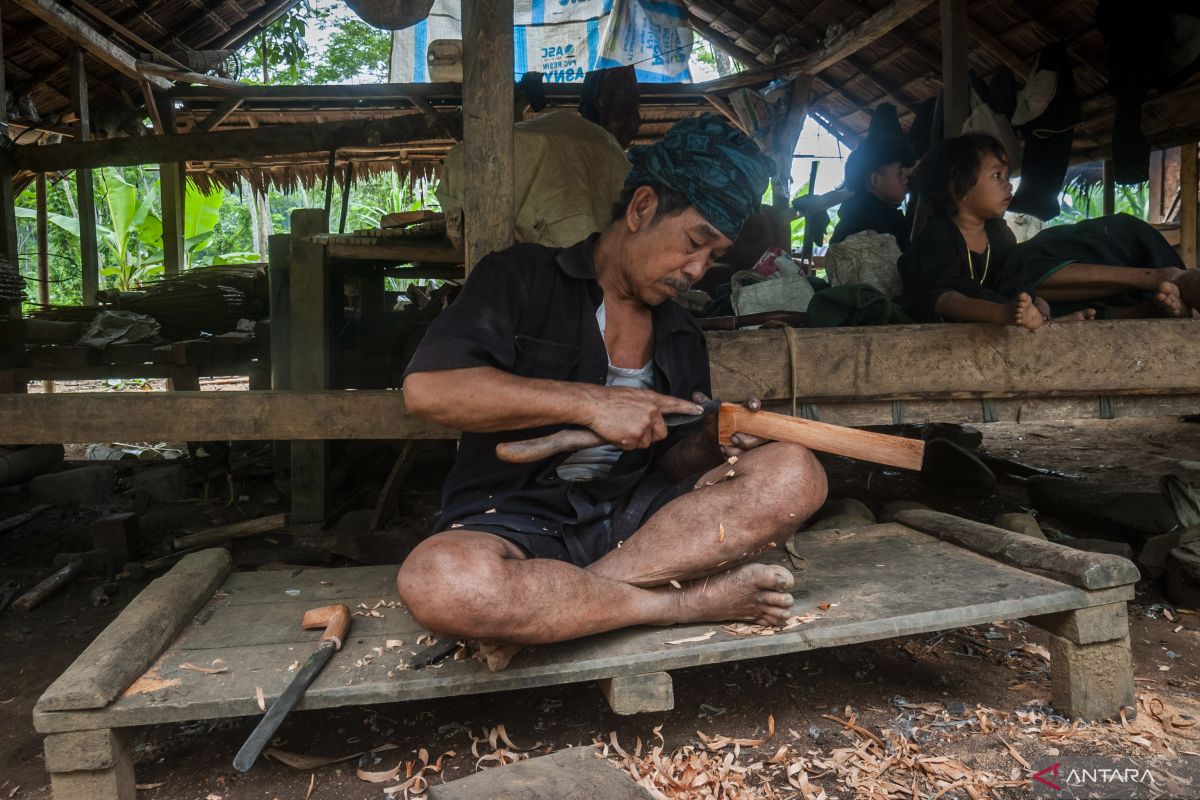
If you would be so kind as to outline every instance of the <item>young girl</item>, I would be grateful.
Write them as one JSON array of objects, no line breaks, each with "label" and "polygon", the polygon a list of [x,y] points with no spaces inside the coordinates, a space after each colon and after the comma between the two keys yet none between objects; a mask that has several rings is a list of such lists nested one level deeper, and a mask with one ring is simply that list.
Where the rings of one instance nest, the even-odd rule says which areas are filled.
[{"label": "young girl", "polygon": [[[900,302],[917,321],[984,322],[1015,325],[1035,331],[1048,321],[1050,310],[1045,302],[1033,296],[1023,271],[1008,264],[1017,244],[1003,217],[1013,197],[1005,150],[997,140],[987,134],[972,134],[941,141],[924,157],[913,178],[929,219],[898,263],[905,290]],[[1095,315],[1081,312],[1070,318],[1085,319]]]}]

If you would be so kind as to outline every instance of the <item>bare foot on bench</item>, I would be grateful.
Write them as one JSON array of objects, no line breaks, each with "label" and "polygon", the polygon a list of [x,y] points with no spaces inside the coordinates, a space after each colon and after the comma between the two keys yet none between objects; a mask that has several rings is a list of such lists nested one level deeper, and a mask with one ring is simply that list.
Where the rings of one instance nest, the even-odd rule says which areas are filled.
[{"label": "bare foot on bench", "polygon": [[1028,293],[1021,292],[1010,308],[1010,315],[1009,324],[1024,328],[1031,331],[1035,331],[1041,328],[1045,323],[1046,319],[1042,312],[1036,307],[1032,298]]},{"label": "bare foot on bench", "polygon": [[677,618],[680,623],[707,622],[746,621],[769,626],[781,626],[785,621],[794,601],[790,592],[794,582],[791,572],[781,566],[751,563],[689,583],[675,594],[679,609]]},{"label": "bare foot on bench", "polygon": [[1181,295],[1182,302],[1193,308],[1200,308],[1200,270],[1194,269],[1182,271],[1173,281]]},{"label": "bare foot on bench", "polygon": [[483,658],[491,671],[496,672],[506,669],[512,658],[523,649],[523,645],[513,643],[493,641],[479,641],[479,656]]},{"label": "bare foot on bench", "polygon": [[1163,282],[1158,287],[1154,302],[1160,316],[1170,318],[1188,318],[1192,316],[1191,309],[1182,299],[1180,287],[1172,282]]}]

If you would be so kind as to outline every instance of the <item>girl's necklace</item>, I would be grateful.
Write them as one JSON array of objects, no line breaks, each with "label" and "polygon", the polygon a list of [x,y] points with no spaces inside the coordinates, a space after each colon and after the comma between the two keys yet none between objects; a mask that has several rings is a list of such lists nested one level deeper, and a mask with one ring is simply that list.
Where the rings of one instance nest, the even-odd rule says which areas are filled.
[{"label": "girl's necklace", "polygon": [[[989,241],[985,250],[985,263],[982,275],[978,280],[981,285],[986,279],[990,263],[991,246]],[[974,266],[971,252],[964,239],[964,246],[967,252],[968,266],[971,278],[974,280],[975,276]]]}]

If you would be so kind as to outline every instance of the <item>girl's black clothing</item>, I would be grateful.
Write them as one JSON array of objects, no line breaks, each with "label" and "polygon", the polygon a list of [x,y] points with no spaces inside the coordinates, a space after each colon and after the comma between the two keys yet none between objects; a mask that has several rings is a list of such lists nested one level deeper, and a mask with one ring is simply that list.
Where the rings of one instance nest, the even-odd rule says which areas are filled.
[{"label": "girl's black clothing", "polygon": [[941,321],[935,310],[937,299],[946,292],[955,291],[967,297],[1003,303],[1012,302],[1020,292],[1030,290],[1023,269],[1008,263],[1017,245],[1013,234],[1003,219],[988,220],[984,225],[990,252],[970,252],[965,239],[952,219],[932,215],[897,263],[905,288],[899,302],[913,318],[921,323]]}]

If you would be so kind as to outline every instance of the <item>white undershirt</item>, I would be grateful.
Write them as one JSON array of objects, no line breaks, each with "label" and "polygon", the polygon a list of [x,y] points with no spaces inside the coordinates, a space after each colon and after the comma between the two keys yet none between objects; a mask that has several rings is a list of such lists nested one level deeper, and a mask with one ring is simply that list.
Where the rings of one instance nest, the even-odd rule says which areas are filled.
[{"label": "white undershirt", "polygon": [[[606,477],[623,452],[615,444],[604,444],[578,451],[567,458],[557,469],[557,473],[560,478],[570,481],[580,481]],[[609,356],[607,370],[606,385],[645,389],[654,389],[654,360],[650,360],[640,369],[626,368],[614,366]],[[606,328],[605,304],[601,303],[596,312],[596,317],[602,339]]]}]

